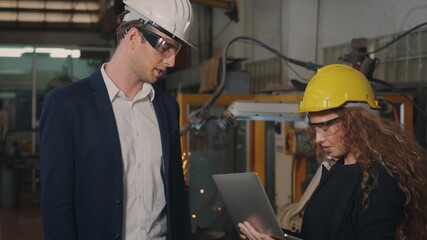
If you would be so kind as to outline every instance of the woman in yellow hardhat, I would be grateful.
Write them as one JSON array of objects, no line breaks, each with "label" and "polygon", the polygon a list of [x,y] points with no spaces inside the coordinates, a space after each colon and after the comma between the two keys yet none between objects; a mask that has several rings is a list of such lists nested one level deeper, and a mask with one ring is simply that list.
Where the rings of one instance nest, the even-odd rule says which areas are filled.
[{"label": "woman in yellow hardhat", "polygon": [[[309,82],[297,112],[307,112],[308,121],[315,151],[319,159],[325,159],[333,165],[329,170],[324,167],[319,185],[306,204],[303,217],[301,237],[306,240],[319,239],[427,239],[426,178],[424,167],[425,153],[412,135],[399,125],[380,116],[378,103],[375,98],[372,88],[363,74],[347,65],[333,64],[321,68]],[[239,225],[244,239],[272,239],[266,235],[258,232],[246,222]]]}]

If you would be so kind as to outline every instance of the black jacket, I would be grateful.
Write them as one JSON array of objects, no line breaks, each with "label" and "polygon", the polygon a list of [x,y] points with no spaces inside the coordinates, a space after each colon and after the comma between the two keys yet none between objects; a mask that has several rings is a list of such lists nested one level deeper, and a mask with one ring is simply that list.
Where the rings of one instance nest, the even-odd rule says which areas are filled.
[{"label": "black jacket", "polygon": [[[343,164],[343,160],[339,160],[329,172],[325,168],[322,174],[322,178],[317,188],[306,205],[302,226],[302,237],[307,240],[322,239],[316,236],[316,232],[323,231],[330,231],[331,240],[351,240],[356,239],[360,240],[365,239],[375,240],[386,239],[395,239],[394,235],[397,227],[402,220],[404,204],[404,194],[399,188],[397,180],[389,174],[385,168],[379,165],[373,166],[371,170],[373,174],[377,176],[377,181],[372,191],[369,196],[369,203],[366,209],[362,202],[363,197],[360,185],[362,177],[362,171],[359,165],[354,166],[354,171],[345,178],[346,180],[339,192],[328,192],[321,194],[330,198],[335,198],[336,201],[332,208],[333,215],[328,218],[332,221],[324,224],[319,223],[308,226],[305,218],[310,215],[310,205],[317,194],[330,188],[324,187],[329,184],[338,184],[334,181],[328,181],[338,168],[340,164]],[[324,230],[320,226],[329,226]]]}]

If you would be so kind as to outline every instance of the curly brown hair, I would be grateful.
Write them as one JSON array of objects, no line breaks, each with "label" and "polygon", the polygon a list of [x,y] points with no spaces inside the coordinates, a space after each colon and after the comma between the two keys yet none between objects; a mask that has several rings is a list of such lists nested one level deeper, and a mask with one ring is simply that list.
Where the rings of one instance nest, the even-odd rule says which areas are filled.
[{"label": "curly brown hair", "polygon": [[[396,230],[396,239],[427,239],[427,203],[426,154],[425,150],[420,146],[412,133],[407,131],[400,125],[392,121],[373,114],[359,107],[345,107],[336,109],[340,119],[339,124],[344,134],[343,144],[347,151],[351,151],[355,154],[357,161],[361,166],[363,170],[363,175],[361,183],[361,188],[363,192],[363,202],[369,205],[369,194],[375,184],[376,176],[372,175],[371,168],[374,164],[380,164],[394,177],[398,180],[399,187],[405,193],[404,219]],[[323,152],[320,146],[316,145],[314,147],[318,157],[323,157]]]}]

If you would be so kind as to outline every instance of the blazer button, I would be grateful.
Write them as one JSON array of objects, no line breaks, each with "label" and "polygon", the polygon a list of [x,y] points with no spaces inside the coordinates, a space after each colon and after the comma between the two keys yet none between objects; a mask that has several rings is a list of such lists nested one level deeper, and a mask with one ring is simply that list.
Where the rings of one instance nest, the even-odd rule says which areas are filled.
[{"label": "blazer button", "polygon": [[116,240],[120,238],[120,234],[118,233],[115,234],[113,239]]},{"label": "blazer button", "polygon": [[119,205],[123,202],[122,201],[121,199],[116,199],[116,204]]}]

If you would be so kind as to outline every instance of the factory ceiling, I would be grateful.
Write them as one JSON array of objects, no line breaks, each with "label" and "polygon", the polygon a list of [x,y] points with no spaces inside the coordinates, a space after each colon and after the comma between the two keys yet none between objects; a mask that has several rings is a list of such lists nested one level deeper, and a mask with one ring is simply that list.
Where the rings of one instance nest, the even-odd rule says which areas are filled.
[{"label": "factory ceiling", "polygon": [[50,32],[94,32],[98,33],[104,38],[109,39],[113,37],[117,14],[117,11],[121,11],[120,6],[123,10],[123,1],[91,0],[0,0],[0,31],[4,32],[6,31],[15,33],[24,32],[39,32],[43,34]]},{"label": "factory ceiling", "polygon": [[13,1],[9,0],[0,0],[0,29],[22,30],[24,31],[33,29],[42,30],[55,30],[59,29],[76,30],[92,30],[96,29],[100,19],[101,7],[99,0],[87,0],[83,1],[65,0],[24,0],[26,1],[18,0]]},{"label": "factory ceiling", "polygon": [[[65,34],[65,35],[76,32],[80,33],[85,32],[98,34],[101,39],[110,40],[114,41],[114,30],[116,26],[117,18],[118,14],[122,11],[124,6],[122,0],[14,0],[0,0],[0,37],[1,35],[0,44],[4,44],[10,42],[17,42],[22,41],[26,43],[30,39],[24,39],[22,33],[30,33],[34,36],[38,32],[42,34],[50,33],[49,37],[44,37],[44,39],[49,39],[50,43],[54,43],[56,39],[53,37],[52,32],[60,32]],[[229,0],[191,0],[192,3],[200,4],[212,7],[228,9],[232,6]],[[9,36],[8,32],[14,34],[18,33],[19,37]]]},{"label": "factory ceiling", "polygon": [[[21,49],[32,47],[36,49],[46,47],[80,49],[82,58],[89,59],[105,59],[109,57],[115,44],[115,29],[117,25],[117,17],[124,8],[123,0],[6,0],[0,0],[0,47]],[[0,90],[16,90],[28,88],[28,79],[32,79],[32,70],[19,69],[15,70],[2,66],[0,70]],[[191,0],[192,3],[214,8],[231,9],[231,0]],[[38,84],[37,89],[44,89],[47,80],[52,79],[52,71],[37,70]]]}]

